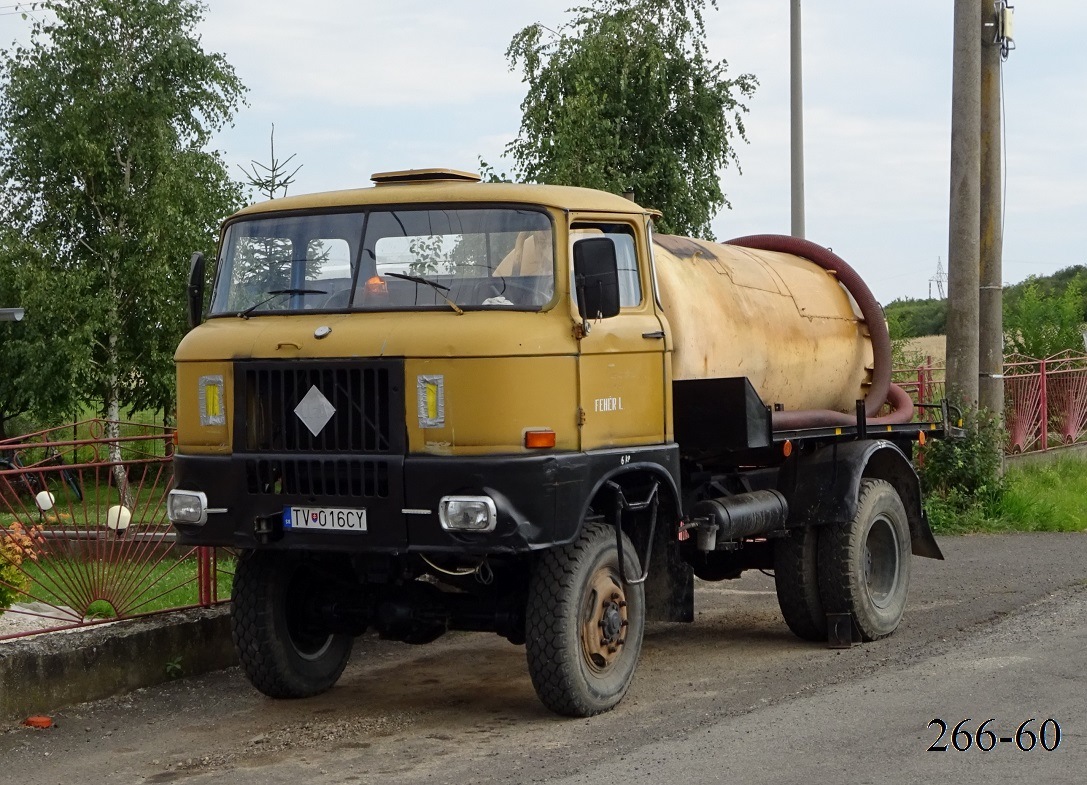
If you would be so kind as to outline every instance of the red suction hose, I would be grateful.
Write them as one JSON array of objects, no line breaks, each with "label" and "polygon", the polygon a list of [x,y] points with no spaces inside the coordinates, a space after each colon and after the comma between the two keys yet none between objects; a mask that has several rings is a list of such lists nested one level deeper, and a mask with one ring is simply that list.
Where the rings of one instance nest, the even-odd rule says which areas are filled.
[{"label": "red suction hose", "polygon": [[[891,352],[890,339],[882,309],[863,280],[850,265],[830,250],[804,239],[781,235],[764,234],[746,236],[729,240],[728,244],[759,250],[787,253],[804,258],[835,274],[838,280],[856,301],[869,331],[873,350],[872,384],[865,400],[865,412],[869,425],[906,423],[913,419],[914,406],[911,398],[899,386],[891,384]],[[857,422],[855,416],[831,410],[799,410],[774,412],[772,416],[773,429],[785,430],[832,425],[846,425]],[[880,417],[876,416],[886,401],[893,407],[892,413]]]}]

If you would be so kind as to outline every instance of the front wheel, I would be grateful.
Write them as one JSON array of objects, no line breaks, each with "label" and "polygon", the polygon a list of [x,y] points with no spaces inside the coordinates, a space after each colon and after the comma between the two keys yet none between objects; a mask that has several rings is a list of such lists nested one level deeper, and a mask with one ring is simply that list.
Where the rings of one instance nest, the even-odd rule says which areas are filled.
[{"label": "front wheel", "polygon": [[[530,675],[539,699],[552,711],[567,716],[587,717],[612,709],[624,696],[632,680],[639,657],[645,621],[645,605],[643,585],[624,585],[620,577],[615,528],[604,524],[588,524],[574,543],[544,552],[537,561],[530,580],[526,629],[526,651]],[[640,575],[639,562],[630,541],[623,535],[624,572],[628,578]]]},{"label": "front wheel", "polygon": [[325,576],[327,572],[294,555],[260,551],[238,559],[233,586],[231,620],[232,637],[243,670],[253,686],[266,695],[275,698],[302,698],[325,692],[335,684],[347,664],[353,644],[352,636],[332,633],[322,628],[314,606],[323,592],[332,591]]},{"label": "front wheel", "polygon": [[907,516],[901,500],[893,486],[884,480],[862,479],[856,515],[850,522],[826,526],[819,534],[818,580],[824,611],[828,613],[850,613],[864,641],[871,641],[888,636],[896,630],[904,613],[910,578],[911,537]]}]

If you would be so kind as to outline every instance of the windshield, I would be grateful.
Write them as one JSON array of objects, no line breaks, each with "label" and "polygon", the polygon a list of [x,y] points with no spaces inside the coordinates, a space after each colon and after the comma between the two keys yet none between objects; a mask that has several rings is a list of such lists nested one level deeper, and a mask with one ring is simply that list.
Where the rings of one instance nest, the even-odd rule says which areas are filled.
[{"label": "windshield", "polygon": [[467,209],[376,209],[368,212],[260,217],[230,223],[223,239],[210,315],[253,315],[314,310],[353,311],[430,309],[447,310],[539,310],[554,294],[554,242],[550,218],[542,211],[508,208],[475,208]]}]

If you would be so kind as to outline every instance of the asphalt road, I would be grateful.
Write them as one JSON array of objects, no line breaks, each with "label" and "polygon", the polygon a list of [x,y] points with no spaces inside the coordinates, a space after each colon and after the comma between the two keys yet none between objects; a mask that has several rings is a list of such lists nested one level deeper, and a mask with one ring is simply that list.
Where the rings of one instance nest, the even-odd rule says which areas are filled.
[{"label": "asphalt road", "polygon": [[[902,626],[892,638],[839,651],[804,643],[790,636],[777,610],[771,579],[757,572],[739,581],[699,585],[695,625],[656,625],[648,631],[636,682],[617,710],[588,720],[557,719],[537,703],[525,670],[523,649],[490,635],[453,634],[430,646],[412,647],[363,638],[341,683],[326,695],[302,701],[276,703],[255,693],[236,668],[57,713],[57,728],[42,732],[14,726],[0,731],[0,783],[383,783],[679,783],[836,781],[884,783],[1031,781],[1082,783],[1087,766],[1087,533],[961,537],[941,540],[948,561],[915,560],[911,597]],[[1019,726],[1033,718],[1025,730],[1037,734],[1048,718],[1061,726],[1059,747],[1022,751],[1015,742]],[[957,751],[952,732],[957,723],[973,734],[990,717],[995,749]],[[1044,741],[1053,747],[1056,727],[1049,723]],[[947,744],[945,752],[928,751],[935,744]],[[933,718],[947,723],[943,737]]]}]

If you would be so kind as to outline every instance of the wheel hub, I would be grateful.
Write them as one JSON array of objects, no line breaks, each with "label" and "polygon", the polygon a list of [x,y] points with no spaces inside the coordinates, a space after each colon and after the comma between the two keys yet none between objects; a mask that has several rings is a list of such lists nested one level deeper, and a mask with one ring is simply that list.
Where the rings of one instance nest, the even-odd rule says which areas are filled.
[{"label": "wheel hub", "polygon": [[596,670],[605,670],[617,659],[625,643],[625,635],[628,624],[626,595],[620,582],[609,568],[600,568],[590,582],[583,607],[581,634],[582,649],[587,663]]},{"label": "wheel hub", "polygon": [[898,545],[894,530],[890,523],[884,516],[880,516],[873,523],[866,537],[863,554],[863,564],[865,587],[872,603],[878,608],[887,608],[898,585],[900,567],[898,553]]},{"label": "wheel hub", "polygon": [[618,605],[612,601],[604,603],[605,608],[602,620],[600,621],[603,637],[611,641],[617,640],[622,624],[622,617]]}]

